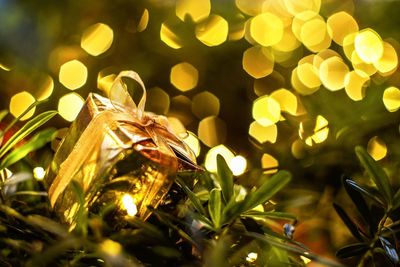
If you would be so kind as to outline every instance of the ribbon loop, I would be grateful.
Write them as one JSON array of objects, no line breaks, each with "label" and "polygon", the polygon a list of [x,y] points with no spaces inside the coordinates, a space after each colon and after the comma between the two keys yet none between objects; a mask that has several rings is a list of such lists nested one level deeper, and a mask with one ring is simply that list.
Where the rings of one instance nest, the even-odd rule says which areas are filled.
[{"label": "ribbon loop", "polygon": [[[146,89],[144,84],[140,77],[136,72],[130,70],[128,71],[121,71],[114,81],[111,87],[109,96],[112,104],[115,106],[118,105],[133,114],[137,114],[138,119],[142,119],[144,116],[144,112],[146,100]],[[138,105],[134,102],[132,97],[129,93],[128,89],[122,78],[130,78],[137,82],[141,86],[143,93]]]}]

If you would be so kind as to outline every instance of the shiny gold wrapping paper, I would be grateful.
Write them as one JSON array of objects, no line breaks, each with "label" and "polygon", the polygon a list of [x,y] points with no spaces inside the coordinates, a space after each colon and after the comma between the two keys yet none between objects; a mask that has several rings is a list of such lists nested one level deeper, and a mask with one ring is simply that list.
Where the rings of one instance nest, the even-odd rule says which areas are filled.
[{"label": "shiny gold wrapping paper", "polygon": [[[199,169],[195,162],[195,157],[189,148],[177,137],[170,131],[163,117],[144,112],[145,88],[135,72],[123,72],[117,79],[112,89],[114,94],[111,99],[92,93],[88,97],[84,106],[76,119],[71,125],[66,135],[61,143],[47,172],[45,183],[48,189],[50,203],[63,221],[73,225],[79,207],[79,203],[71,186],[72,180],[77,181],[84,191],[86,208],[99,207],[111,202],[120,207],[122,195],[127,194],[132,196],[137,207],[137,215],[144,220],[150,215],[147,205],[156,207],[168,191],[173,182],[177,171]],[[132,78],[142,85],[144,93],[141,101],[137,107],[129,96],[125,85],[122,81],[122,77]],[[125,212],[120,208],[122,214]]]}]

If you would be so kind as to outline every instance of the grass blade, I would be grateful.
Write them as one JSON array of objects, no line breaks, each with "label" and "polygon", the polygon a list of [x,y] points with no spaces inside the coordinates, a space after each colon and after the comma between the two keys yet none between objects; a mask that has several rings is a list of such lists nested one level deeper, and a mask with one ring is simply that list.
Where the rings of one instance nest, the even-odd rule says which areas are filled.
[{"label": "grass blade", "polygon": [[208,208],[210,215],[211,219],[213,222],[216,229],[220,229],[219,228],[221,224],[221,212],[222,208],[221,195],[221,190],[217,189],[213,189],[210,193],[210,198],[208,204]]},{"label": "grass blade", "polygon": [[19,142],[39,127],[55,116],[59,112],[55,111],[47,111],[40,114],[31,120],[29,121],[19,130],[0,148],[0,158],[1,158],[12,148]]},{"label": "grass blade", "polygon": [[250,217],[265,218],[282,220],[286,220],[295,221],[297,220],[296,216],[293,215],[289,213],[283,212],[262,212],[254,210],[251,210],[246,212],[241,216]]},{"label": "grass blade", "polygon": [[197,211],[203,215],[206,215],[206,212],[202,204],[199,199],[187,186],[183,181],[183,180],[178,177],[177,177],[176,181],[178,185],[182,188],[187,195],[188,197],[191,201],[194,207]]}]

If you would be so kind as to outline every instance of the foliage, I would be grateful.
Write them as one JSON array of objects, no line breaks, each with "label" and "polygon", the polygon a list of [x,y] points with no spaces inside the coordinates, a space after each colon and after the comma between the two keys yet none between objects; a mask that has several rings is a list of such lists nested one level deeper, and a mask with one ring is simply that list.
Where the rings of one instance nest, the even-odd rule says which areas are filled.
[{"label": "foliage", "polygon": [[352,234],[357,240],[357,242],[346,246],[340,249],[337,253],[338,258],[347,258],[355,256],[361,256],[357,266],[398,266],[399,262],[398,245],[400,218],[399,214],[400,200],[400,189],[394,194],[387,175],[383,169],[370,156],[363,147],[355,147],[356,154],[375,186],[360,185],[351,179],[346,177],[343,178],[343,184],[347,193],[356,207],[361,218],[353,218],[347,214],[343,207],[338,204],[334,204],[334,208]]}]

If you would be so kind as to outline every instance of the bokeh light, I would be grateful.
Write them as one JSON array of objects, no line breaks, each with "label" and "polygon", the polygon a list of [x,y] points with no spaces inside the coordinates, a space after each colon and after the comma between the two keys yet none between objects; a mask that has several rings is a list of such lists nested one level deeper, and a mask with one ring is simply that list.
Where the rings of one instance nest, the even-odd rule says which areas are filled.
[{"label": "bokeh light", "polygon": [[262,46],[269,46],[277,44],[281,40],[283,36],[284,30],[284,25],[282,21],[279,17],[272,13],[268,12],[263,13],[258,15],[252,18],[249,23],[250,23],[249,28],[250,32],[249,33],[252,39]]},{"label": "bokeh light", "polygon": [[222,156],[228,164],[230,163],[235,156],[234,155],[232,151],[225,146],[223,145],[219,145],[211,148],[207,153],[205,159],[205,167],[208,171],[216,173],[217,169],[217,164],[216,159],[218,154]]},{"label": "bokeh light", "polygon": [[383,95],[383,101],[384,105],[389,112],[393,112],[397,111],[400,107],[400,90],[396,87],[392,86],[387,88],[386,88]]},{"label": "bokeh light", "polygon": [[319,69],[319,73],[322,84],[329,90],[336,91],[344,88],[345,84],[345,78],[349,70],[349,69],[345,62],[340,58],[336,56],[327,59],[322,62]]},{"label": "bokeh light", "polygon": [[227,40],[229,29],[228,23],[223,17],[216,15],[211,15],[204,21],[197,25],[195,30],[196,38],[206,45],[211,47],[213,46],[217,46],[223,43]]},{"label": "bokeh light", "polygon": [[158,88],[153,88],[147,91],[146,111],[147,110],[153,112],[156,114],[166,115],[168,113],[170,104],[170,99],[168,94],[162,89],[157,87]]},{"label": "bokeh light", "polygon": [[210,116],[200,121],[198,128],[198,136],[201,141],[206,145],[209,147],[212,147],[220,144],[224,142],[226,138],[227,132],[226,123],[222,120],[219,118],[215,116]]},{"label": "bokeh light", "polygon": [[122,200],[122,206],[126,211],[128,216],[135,216],[137,213],[138,212],[136,204],[134,199],[131,195],[127,194],[124,194],[122,197],[121,202]]},{"label": "bokeh light", "polygon": [[282,112],[286,112],[292,115],[296,115],[297,113],[298,105],[298,101],[296,96],[290,91],[286,89],[282,88],[271,93],[270,97],[276,100],[279,104]]},{"label": "bokeh light", "polygon": [[81,87],[86,83],[88,74],[88,71],[86,67],[83,63],[78,60],[74,60],[64,63],[60,68],[59,75],[59,79],[60,83],[64,85],[67,88],[73,90],[77,89]]},{"label": "bokeh light", "polygon": [[398,58],[397,53],[395,49],[391,44],[387,42],[383,42],[383,53],[381,57],[378,61],[374,62],[374,65],[381,75],[387,76],[397,69],[398,63]]},{"label": "bokeh light", "polygon": [[172,30],[172,26],[167,24],[168,23],[163,23],[161,24],[160,33],[160,37],[161,41],[162,41],[170,47],[174,49],[178,49],[182,47],[183,46],[182,41],[178,35]]},{"label": "bokeh light", "polygon": [[277,139],[278,134],[278,130],[276,124],[274,124],[267,126],[263,126],[256,121],[255,121],[250,124],[249,131],[249,135],[252,137],[261,144],[268,142],[273,143],[275,143]]},{"label": "bokeh light", "polygon": [[263,169],[265,169],[264,173],[268,174],[272,174],[277,172],[278,171],[279,163],[277,159],[271,155],[267,153],[264,153],[261,158],[261,165]]},{"label": "bokeh light", "polygon": [[188,145],[195,155],[197,157],[200,155],[201,149],[200,143],[196,135],[193,133],[189,131],[188,130],[187,134],[182,140]]},{"label": "bokeh light", "polygon": [[379,138],[380,137],[374,136],[369,141],[367,146],[367,150],[368,152],[375,161],[378,161],[386,157],[387,153],[387,147],[384,141]]},{"label": "bokeh light", "polygon": [[35,95],[37,100],[40,101],[48,98],[52,95],[54,88],[54,82],[52,77],[48,75],[45,75],[40,79],[37,92]]},{"label": "bokeh light", "polygon": [[343,11],[332,14],[327,20],[328,32],[334,42],[340,45],[343,45],[344,38],[349,34],[358,32],[359,29],[358,24],[354,18],[349,14],[346,12]]},{"label": "bokeh light", "polygon": [[237,156],[233,157],[229,163],[229,166],[233,174],[233,175],[238,176],[244,173],[246,169],[247,165],[247,159],[240,155]]},{"label": "bokeh light", "polygon": [[101,23],[96,23],[85,30],[82,36],[81,41],[81,47],[89,54],[93,56],[97,56],[107,51],[111,46],[113,41],[114,35],[113,31],[108,25]]},{"label": "bokeh light", "polygon": [[191,18],[194,22],[198,22],[208,17],[210,13],[211,7],[211,5],[210,0],[177,0],[175,6],[175,11],[176,15],[180,20],[184,21],[187,16]]},{"label": "bokeh light", "polygon": [[220,102],[218,98],[213,94],[207,91],[205,91],[195,95],[192,100],[192,111],[194,115],[200,119],[210,116],[217,116],[219,113],[220,106]]},{"label": "bokeh light", "polygon": [[359,101],[363,99],[365,95],[365,90],[366,88],[369,84],[370,78],[367,74],[362,71],[358,70],[355,70],[350,72],[346,74],[345,81],[345,91],[349,98],[355,101]]},{"label": "bokeh light", "polygon": [[378,33],[368,27],[367,29],[361,30],[355,37],[354,44],[355,50],[360,58],[366,63],[373,63],[378,61],[382,57],[384,48],[382,40]]},{"label": "bokeh light", "polygon": [[33,170],[33,177],[38,180],[43,180],[43,179],[45,176],[45,171],[43,167],[35,167]]},{"label": "bokeh light", "polygon": [[197,86],[199,73],[196,68],[190,64],[186,62],[182,62],[172,67],[170,75],[170,82],[178,89],[182,91],[187,91],[192,89]]},{"label": "bokeh light", "polygon": [[[33,95],[26,91],[25,91],[18,93],[13,96],[10,101],[9,108],[11,114],[15,117],[17,117],[23,114],[28,108],[30,106],[36,101]],[[22,117],[20,118],[22,121],[26,120],[30,118],[34,115],[36,108],[36,106],[29,111]]]},{"label": "bokeh light", "polygon": [[279,103],[274,99],[269,96],[262,96],[255,100],[253,104],[252,114],[254,119],[261,125],[264,126],[268,126],[273,124],[279,121],[281,109]]},{"label": "bokeh light", "polygon": [[269,48],[257,46],[256,47],[252,47],[246,50],[243,55],[242,64],[244,70],[250,75],[255,78],[261,78],[266,76],[272,73],[274,68],[274,57]]},{"label": "bokeh light", "polygon": [[71,122],[75,120],[75,119],[79,113],[84,103],[84,99],[78,94],[74,93],[68,93],[60,98],[58,104],[58,111],[61,117],[62,117],[66,120]]}]

